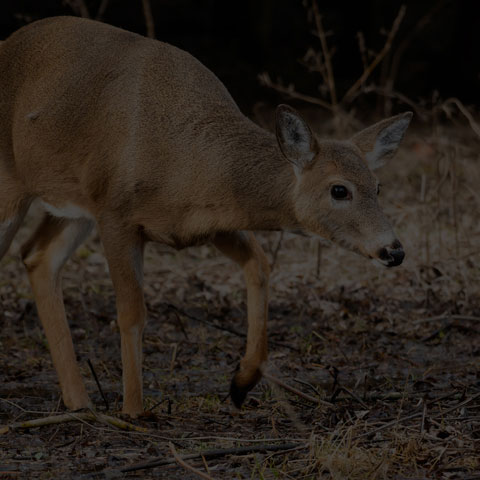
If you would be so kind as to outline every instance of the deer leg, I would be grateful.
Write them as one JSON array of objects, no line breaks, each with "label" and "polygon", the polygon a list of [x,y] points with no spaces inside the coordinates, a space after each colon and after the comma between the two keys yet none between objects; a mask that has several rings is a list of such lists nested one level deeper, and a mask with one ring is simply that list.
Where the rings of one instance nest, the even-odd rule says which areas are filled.
[{"label": "deer leg", "polygon": [[248,393],[262,377],[262,365],[267,361],[267,329],[268,307],[268,288],[269,266],[267,259],[262,249],[251,232],[220,233],[214,238],[213,243],[219,250],[238,264],[243,270],[246,281],[247,291],[248,328],[246,352],[239,365],[238,369],[231,382],[230,393],[232,400],[236,406],[240,408]]},{"label": "deer leg", "polygon": [[106,227],[101,228],[102,241],[116,295],[117,317],[121,338],[121,352],[123,376],[123,413],[135,417],[143,413],[142,360],[142,338],[146,314],[143,292],[143,254],[144,240],[136,233],[127,233],[118,230],[121,222],[110,228]]},{"label": "deer leg", "polygon": [[28,273],[35,299],[39,316],[44,328],[53,362],[59,379],[64,403],[69,409],[76,410],[89,406],[90,402],[83,382],[74,351],[70,330],[66,319],[62,292],[60,271],[67,260],[75,250],[85,239],[91,231],[94,222],[84,219],[63,219],[46,215],[37,230],[22,248],[22,257]]},{"label": "deer leg", "polygon": [[27,208],[23,208],[13,214],[10,218],[6,218],[0,221],[0,261],[8,250],[12,241],[20,226],[25,216],[28,209],[28,205]]},{"label": "deer leg", "polygon": [[6,178],[0,170],[0,261],[8,250],[12,241],[20,226],[29,208],[31,201],[21,190],[19,186],[14,182]]}]

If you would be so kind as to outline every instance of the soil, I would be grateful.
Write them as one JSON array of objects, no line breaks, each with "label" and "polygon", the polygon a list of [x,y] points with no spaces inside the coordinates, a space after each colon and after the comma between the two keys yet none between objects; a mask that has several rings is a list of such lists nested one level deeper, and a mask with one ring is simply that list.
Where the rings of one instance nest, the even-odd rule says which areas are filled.
[{"label": "soil", "polygon": [[[227,396],[230,379],[244,349],[246,328],[244,286],[240,270],[208,245],[177,252],[161,245],[149,245],[146,252],[146,297],[149,317],[144,338],[144,379],[146,416],[133,420],[121,416],[122,392],[119,332],[115,320],[115,299],[98,236],[94,234],[65,267],[63,279],[66,310],[83,376],[97,411],[141,427],[143,431],[127,430],[90,418],[23,429],[18,423],[66,413],[27,279],[18,256],[18,247],[40,219],[39,207],[35,206],[0,269],[0,479],[141,478],[192,479],[200,476],[175,461],[169,441],[179,455],[205,454],[186,462],[214,479],[480,479],[480,308],[478,258],[480,252],[478,212],[478,154],[455,143],[455,157],[448,156],[442,131],[428,136],[412,133],[392,165],[379,172],[382,184],[381,201],[406,247],[407,257],[403,265],[395,269],[379,269],[365,259],[316,239],[276,233],[258,235],[274,266],[271,281],[269,373],[300,392],[295,394],[264,379],[249,395],[243,409],[235,410]],[[157,458],[173,463],[126,473],[121,470]],[[209,450],[238,448],[237,452],[208,456]],[[89,360],[104,392],[103,398],[92,375]],[[286,450],[267,450],[273,445]]]}]

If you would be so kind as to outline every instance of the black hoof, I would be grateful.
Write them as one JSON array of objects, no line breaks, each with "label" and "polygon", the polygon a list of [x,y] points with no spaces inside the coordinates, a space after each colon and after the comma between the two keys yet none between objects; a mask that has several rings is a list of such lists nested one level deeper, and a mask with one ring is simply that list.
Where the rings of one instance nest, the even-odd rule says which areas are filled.
[{"label": "black hoof", "polygon": [[240,409],[246,398],[249,391],[258,383],[262,376],[258,369],[253,376],[246,382],[239,382],[238,378],[240,374],[237,367],[237,372],[232,379],[230,386],[230,396],[235,406]]},{"label": "black hoof", "polygon": [[248,393],[251,388],[241,387],[237,384],[234,377],[231,382],[230,387],[230,396],[235,406],[240,409],[245,400]]}]

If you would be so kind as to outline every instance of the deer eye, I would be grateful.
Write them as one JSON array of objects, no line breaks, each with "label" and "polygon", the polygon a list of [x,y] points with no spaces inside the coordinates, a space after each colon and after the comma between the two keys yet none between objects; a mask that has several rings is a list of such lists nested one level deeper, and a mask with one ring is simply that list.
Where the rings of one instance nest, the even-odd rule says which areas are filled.
[{"label": "deer eye", "polygon": [[349,191],[345,186],[341,185],[333,185],[331,189],[331,195],[334,199],[339,200],[343,200],[350,199],[351,195]]}]

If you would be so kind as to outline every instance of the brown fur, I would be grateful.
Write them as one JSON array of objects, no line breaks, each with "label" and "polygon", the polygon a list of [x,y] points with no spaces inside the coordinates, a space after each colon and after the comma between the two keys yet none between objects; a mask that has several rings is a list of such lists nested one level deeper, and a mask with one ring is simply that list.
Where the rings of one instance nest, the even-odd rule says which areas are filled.
[{"label": "brown fur", "polygon": [[[4,254],[33,198],[39,198],[56,209],[76,208],[74,217],[60,221],[47,217],[24,249],[24,259],[34,291],[40,317],[44,325],[66,405],[74,409],[88,406],[88,398],[78,370],[63,305],[59,276],[62,265],[87,234],[96,220],[116,293],[121,340],[124,383],[124,412],[134,416],[142,412],[141,343],[145,314],[142,286],[142,254],[145,241],[160,241],[179,248],[210,240],[244,269],[248,294],[248,332],[246,353],[232,383],[232,397],[238,406],[261,376],[261,369],[267,357],[268,261],[253,235],[241,231],[303,228],[332,239],[373,258],[384,244],[376,242],[377,234],[394,236],[376,201],[376,182],[363,157],[372,150],[378,134],[405,116],[394,117],[346,142],[317,141],[306,125],[303,130],[314,159],[303,157],[296,144],[288,144],[290,128],[303,122],[293,110],[279,109],[276,138],[243,116],[222,83],[193,57],[175,47],[93,21],[65,16],[38,21],[17,31],[0,47],[0,255]],[[350,182],[359,198],[348,208],[333,211],[330,193],[331,182]]]}]

